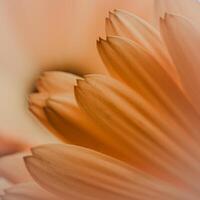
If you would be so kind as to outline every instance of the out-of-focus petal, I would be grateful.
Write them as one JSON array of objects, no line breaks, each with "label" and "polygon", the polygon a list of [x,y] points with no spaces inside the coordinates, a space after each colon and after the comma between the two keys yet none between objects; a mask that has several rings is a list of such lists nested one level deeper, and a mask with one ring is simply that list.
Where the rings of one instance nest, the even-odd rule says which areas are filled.
[{"label": "out-of-focus petal", "polygon": [[107,141],[110,145],[121,157],[118,158],[127,162],[154,175],[162,178],[173,183],[189,184],[191,188],[198,188],[197,184],[199,175],[199,163],[198,159],[200,154],[199,147],[200,142],[198,133],[200,121],[197,114],[181,93],[175,93],[175,91],[171,91],[171,98],[177,98],[174,105],[170,101],[161,103],[162,106],[153,104],[144,98],[141,93],[132,90],[114,79],[99,75],[91,75],[86,77],[85,81],[79,81],[75,93],[80,106],[104,131],[104,135],[108,138]]},{"label": "out-of-focus petal", "polygon": [[74,96],[73,95],[74,91],[74,85],[76,84],[76,80],[79,79],[81,79],[81,77],[70,73],[65,72],[53,71],[55,72],[49,71],[51,72],[47,72],[43,73],[43,74],[36,83],[36,88],[38,91],[38,92],[51,94],[62,93],[63,93]]},{"label": "out-of-focus petal", "polygon": [[10,187],[4,191],[4,195],[2,195],[2,199],[5,200],[56,200],[60,199],[56,197],[52,194],[51,194],[43,189],[35,183],[33,182],[24,182],[26,183],[17,184]]},{"label": "out-of-focus petal", "polygon": [[27,155],[29,153],[19,153],[15,154],[6,156],[0,158],[0,177],[5,177],[5,178],[13,183],[18,183],[26,181],[31,179],[31,178],[25,167],[23,160],[23,157]]},{"label": "out-of-focus petal", "polygon": [[164,44],[161,40],[159,32],[152,26],[146,22],[142,19],[133,14],[120,10],[115,10],[114,12],[109,14],[111,15],[106,20],[106,28],[107,36],[112,36],[110,35],[126,37],[143,46],[151,54],[172,77],[176,80],[178,79],[177,74],[176,67],[172,64],[171,59],[168,53]]},{"label": "out-of-focus petal", "polygon": [[12,183],[5,178],[4,177],[0,177],[0,198],[1,200],[1,195],[4,195],[4,190],[12,186]]},{"label": "out-of-focus petal", "polygon": [[46,0],[42,1],[38,0],[33,0],[29,1],[23,0],[19,1],[17,0],[5,1],[5,7],[10,16],[10,20],[19,32],[19,35],[27,48],[27,51],[31,51],[34,56],[38,57],[41,63],[46,66],[54,65],[54,67],[60,65],[76,73],[101,72],[105,72],[102,63],[98,56],[95,45],[95,41],[100,33],[103,33],[104,27],[104,20],[109,10],[117,8],[127,9],[134,12],[145,19],[151,21],[153,14],[153,0],[95,0],[93,1],[87,0],[83,2],[78,0],[60,0],[62,1]]},{"label": "out-of-focus petal", "polygon": [[155,15],[156,13],[155,20],[155,24],[158,28],[160,24],[160,17],[164,19],[165,13],[177,14],[188,18],[198,25],[200,24],[200,4],[198,0],[155,0]]},{"label": "out-of-focus petal", "polygon": [[21,151],[25,151],[24,150],[29,148],[29,144],[26,144],[21,141],[19,141],[21,140],[16,138],[10,137],[6,137],[5,134],[1,134],[0,132],[0,157],[6,155],[14,153]]},{"label": "out-of-focus petal", "polygon": [[35,148],[32,151],[33,155],[25,158],[26,164],[28,169],[36,181],[42,186],[48,190],[64,198],[71,198],[76,200],[81,199],[92,199],[99,200],[103,198],[106,199],[120,200],[137,199],[142,199],[146,200],[150,198],[157,199],[184,199],[188,198],[188,194],[177,189],[173,189],[169,186],[143,173],[120,161],[113,158],[85,148],[69,145],[47,145]]},{"label": "out-of-focus petal", "polygon": [[161,20],[161,31],[172,58],[177,67],[178,71],[180,75],[181,81],[186,92],[189,96],[196,109],[200,112],[200,108],[199,104],[200,98],[200,81],[199,76],[200,70],[199,65],[200,67],[200,58],[199,54],[200,48],[200,30],[189,21],[185,18],[174,15],[167,14],[164,20]]}]

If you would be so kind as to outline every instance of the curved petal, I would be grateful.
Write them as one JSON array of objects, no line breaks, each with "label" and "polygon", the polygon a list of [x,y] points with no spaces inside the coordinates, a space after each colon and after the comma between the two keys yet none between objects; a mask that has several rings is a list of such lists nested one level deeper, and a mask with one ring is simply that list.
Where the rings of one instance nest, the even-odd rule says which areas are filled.
[{"label": "curved petal", "polygon": [[60,199],[56,197],[38,186],[36,183],[32,182],[27,182],[23,183],[14,185],[13,186],[8,188],[4,191],[4,195],[2,197],[3,200],[48,200],[56,200]]},{"label": "curved petal", "polygon": [[198,181],[199,171],[199,157],[200,153],[199,148],[199,134],[195,131],[199,129],[199,120],[198,116],[183,97],[178,100],[173,111],[167,104],[163,104],[161,108],[147,100],[139,93],[134,91],[117,81],[113,79],[99,75],[91,75],[86,77],[85,81],[79,81],[76,90],[76,96],[80,106],[91,118],[95,122],[104,130],[104,135],[108,138],[107,141],[114,150],[120,155],[119,159],[123,160],[156,176],[161,177],[166,180],[174,183],[177,179],[179,183],[189,184],[192,188],[198,186],[194,183]]},{"label": "curved petal", "polygon": [[74,86],[76,85],[76,81],[77,79],[81,79],[81,77],[70,73],[65,72],[53,71],[48,71],[50,72],[45,72],[40,76],[39,80],[37,80],[36,84],[36,88],[38,91],[38,92],[51,94],[62,93],[68,94],[73,96],[74,92]]},{"label": "curved petal", "polygon": [[81,147],[69,145],[45,145],[43,146],[34,148],[32,151],[33,155],[25,158],[25,161],[30,173],[40,185],[52,192],[62,197],[76,199],[92,199],[99,200],[103,198],[108,199],[122,200],[137,199],[143,199],[145,200],[150,198],[159,199],[183,199],[186,197],[178,190],[174,189],[167,185],[139,171],[138,171],[126,164],[117,160],[94,151]]},{"label": "curved petal", "polygon": [[156,25],[159,26],[160,24],[160,17],[164,19],[165,13],[177,14],[188,18],[198,25],[200,24],[200,4],[198,0],[175,0],[177,1],[171,0],[155,0],[155,9],[156,17],[155,15],[156,21]]},{"label": "curved petal", "polygon": [[28,154],[26,153],[19,153],[15,154],[6,156],[0,158],[0,177],[4,177],[5,178],[9,181],[13,183],[18,183],[30,180],[31,178],[25,167],[23,160],[23,157]]},{"label": "curved petal", "polygon": [[48,77],[42,76],[39,80],[40,84],[36,84],[36,89],[40,90],[38,93],[34,93],[30,96],[29,101],[29,108],[31,111],[44,126],[54,134],[63,141],[69,143],[91,148],[104,153],[115,156],[116,153],[111,150],[109,145],[105,144],[105,138],[102,138],[101,128],[100,130],[97,126],[88,119],[87,115],[80,110],[74,97],[74,92],[75,80],[80,79],[78,80],[82,79],[69,73],[57,72],[48,72]]},{"label": "curved petal", "polygon": [[167,14],[163,20],[161,20],[161,31],[172,58],[177,67],[178,71],[180,75],[181,81],[186,92],[189,96],[196,109],[200,112],[200,108],[199,104],[200,98],[200,81],[199,77],[200,69],[200,59],[199,55],[200,47],[200,30],[197,28],[185,18],[179,16]]},{"label": "curved petal", "polygon": [[160,33],[152,26],[140,18],[133,14],[125,11],[119,10],[116,10],[110,14],[109,18],[106,19],[106,28],[107,36],[113,36],[111,35],[125,37],[139,44],[152,54],[152,55],[169,74],[176,80],[178,79],[177,72],[175,67],[172,62],[170,57],[162,40],[161,41]]}]

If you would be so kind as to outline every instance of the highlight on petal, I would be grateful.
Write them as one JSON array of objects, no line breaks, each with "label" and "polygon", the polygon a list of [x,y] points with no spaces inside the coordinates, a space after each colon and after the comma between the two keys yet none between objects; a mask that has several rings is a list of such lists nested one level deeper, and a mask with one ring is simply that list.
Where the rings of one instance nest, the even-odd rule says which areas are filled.
[{"label": "highlight on petal", "polygon": [[156,12],[155,20],[155,24],[158,28],[160,24],[160,17],[164,19],[165,13],[168,13],[180,15],[185,17],[191,20],[198,25],[200,24],[200,4],[198,0],[159,0],[155,0],[155,14]]},{"label": "highlight on petal", "polygon": [[183,87],[194,105],[196,109],[200,112],[200,108],[199,104],[200,98],[200,81],[199,76],[200,70],[199,65],[200,67],[200,59],[199,55],[200,47],[200,30],[191,22],[184,18],[176,15],[166,14],[164,19],[161,20],[161,32],[168,48],[171,56],[178,69]]},{"label": "highlight on petal", "polygon": [[36,88],[37,92],[31,94],[29,98],[29,109],[44,126],[51,132],[58,134],[55,128],[50,124],[45,112],[48,99],[50,99],[50,97],[55,96],[61,93],[68,97],[68,99],[70,99],[75,102],[74,95],[74,88],[77,79],[81,79],[81,77],[75,75],[70,73],[52,71],[50,72],[45,72],[39,79],[36,84]]},{"label": "highlight on petal", "polygon": [[27,155],[29,153],[16,153],[18,154],[14,154],[6,156],[0,158],[0,177],[3,177],[14,184],[21,183],[19,182],[29,181],[31,178],[25,167],[23,160],[23,157]]},{"label": "highlight on petal", "polygon": [[[75,92],[77,100],[80,106],[96,124],[104,130],[102,135],[108,139],[105,142],[109,143],[110,147],[117,153],[116,157],[129,163],[136,167],[170,182],[177,185],[187,185],[193,190],[199,190],[197,185],[199,174],[199,157],[200,153],[199,146],[199,136],[198,132],[200,123],[198,114],[194,111],[192,107],[178,90],[171,90],[169,94],[167,91],[157,90],[157,94],[162,93],[158,98],[162,97],[164,91],[165,93],[165,103],[158,99],[159,103],[157,105],[150,101],[138,91],[135,91],[115,80],[101,75],[91,75],[86,77],[84,81],[79,81]],[[154,94],[149,83],[149,90]]]},{"label": "highlight on petal", "polygon": [[[101,56],[108,69],[118,76],[122,80],[143,96],[148,100],[157,104],[159,100],[158,95],[164,100],[161,100],[166,102],[167,97],[171,101],[169,95],[173,96],[173,93],[178,93],[176,98],[173,99],[174,101],[178,103],[177,98],[180,99],[184,98],[179,88],[153,56],[144,48],[140,45],[130,40],[119,37],[113,36],[106,39],[108,40],[100,40],[98,45]],[[163,93],[167,93],[166,95]]]},{"label": "highlight on petal", "polygon": [[74,87],[75,84],[77,79],[81,79],[81,77],[70,73],[57,71],[49,71],[51,72],[46,72],[42,74],[42,75],[39,79],[36,84],[36,89],[40,92],[52,94],[59,93],[67,93],[73,95]]},{"label": "highlight on petal", "polygon": [[170,57],[162,40],[161,39],[159,32],[152,26],[146,22],[142,19],[133,14],[126,11],[118,10],[113,11],[115,12],[110,12],[109,16],[110,17],[106,19],[106,30],[107,36],[118,36],[125,37],[139,44],[145,48],[160,64],[176,81],[178,78],[176,69],[172,62]]},{"label": "highlight on petal", "polygon": [[70,145],[59,145],[54,144],[50,145],[46,145],[38,147],[32,149],[32,155],[25,158],[26,165],[33,178],[43,187],[49,191],[61,197],[67,198],[71,198],[76,200],[81,199],[92,199],[99,200],[103,198],[117,200],[140,199],[146,200],[150,198],[157,199],[188,199],[190,195],[178,189],[172,188],[168,185],[143,173],[120,161],[100,153],[81,147]]},{"label": "highlight on petal", "polygon": [[46,191],[36,184],[37,183],[31,182],[24,182],[26,183],[17,184],[10,187],[4,190],[4,194],[2,195],[2,199],[5,200],[56,200],[60,199],[56,197],[52,194]]}]

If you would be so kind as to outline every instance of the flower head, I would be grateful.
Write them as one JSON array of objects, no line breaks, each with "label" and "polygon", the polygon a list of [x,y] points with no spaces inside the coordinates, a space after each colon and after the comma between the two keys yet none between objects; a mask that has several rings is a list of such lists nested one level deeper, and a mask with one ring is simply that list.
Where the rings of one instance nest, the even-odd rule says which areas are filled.
[{"label": "flower head", "polygon": [[113,10],[106,19],[106,39],[98,39],[97,48],[102,59],[109,72],[109,76],[97,74],[84,75],[83,77],[63,72],[45,72],[39,79],[36,85],[36,92],[30,96],[29,107],[32,112],[52,133],[60,138],[65,144],[49,144],[31,148],[32,154],[24,158],[28,170],[36,182],[45,189],[59,198],[85,199],[92,199],[99,200],[103,198],[107,199],[124,200],[138,199],[142,200],[153,199],[195,200],[199,199],[200,159],[199,138],[200,122],[199,96],[200,84],[198,75],[200,60],[198,54],[200,46],[200,32],[198,27],[200,4],[194,0],[155,0],[155,15],[154,26],[146,21],[131,13],[121,10]]}]

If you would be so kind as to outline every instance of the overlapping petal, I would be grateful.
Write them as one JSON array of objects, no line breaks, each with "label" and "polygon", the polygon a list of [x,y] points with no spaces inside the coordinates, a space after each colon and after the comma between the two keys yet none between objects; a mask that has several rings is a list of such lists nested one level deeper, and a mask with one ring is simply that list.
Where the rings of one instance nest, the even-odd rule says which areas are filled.
[{"label": "overlapping petal", "polygon": [[180,199],[195,198],[180,190],[172,188],[168,185],[141,172],[124,163],[113,158],[88,149],[71,145],[45,145],[33,149],[32,151],[33,155],[25,158],[26,164],[31,174],[40,185],[60,196],[60,197],[76,199],[92,199],[99,200],[103,198],[107,199],[124,200],[139,199],[146,200],[150,198],[157,199]]},{"label": "overlapping petal", "polygon": [[175,0],[177,1],[171,0],[155,0],[155,7],[156,21],[156,25],[159,26],[160,22],[160,17],[164,19],[165,13],[168,13],[180,15],[185,17],[191,20],[198,25],[200,24],[200,5],[198,0]]},{"label": "overlapping petal", "polygon": [[4,190],[4,193],[1,198],[3,200],[56,200],[60,199],[51,194],[46,191],[38,186],[36,183],[32,182],[26,182],[24,183],[18,184],[11,186],[8,188]]},{"label": "overlapping petal", "polygon": [[182,17],[174,15],[167,14],[163,20],[161,20],[161,31],[169,50],[171,56],[173,60],[176,65],[181,78],[182,83],[186,92],[189,96],[197,110],[200,112],[199,99],[200,101],[200,81],[199,77],[200,67],[199,69],[200,61],[199,53],[200,49],[200,30],[188,20]]},{"label": "overlapping petal", "polygon": [[[126,11],[118,10],[113,11],[115,12],[110,12],[109,18],[106,19],[106,28],[107,36],[113,36],[111,35],[125,37],[139,44],[145,48],[160,64],[174,79],[178,81],[178,78],[176,69],[172,62],[170,57],[162,40],[161,41],[160,33],[152,26],[144,20],[133,14]],[[101,53],[101,47],[97,46],[100,48],[100,55]]]},{"label": "overlapping petal", "polygon": [[[198,116],[183,96],[181,101],[176,103],[173,107],[169,107],[170,104],[162,104],[163,108],[153,104],[136,91],[134,91],[117,81],[100,75],[92,75],[86,77],[85,81],[79,81],[76,91],[76,96],[80,106],[104,131],[104,136],[107,137],[107,141],[114,150],[120,155],[120,159],[125,161],[156,176],[161,177],[171,182],[176,182],[190,185],[193,189],[198,187],[194,182],[198,182],[199,172],[199,138],[198,134],[199,120]],[[174,98],[175,92],[169,97]],[[176,107],[176,109],[171,108]]]},{"label": "overlapping petal", "polygon": [[10,182],[14,184],[20,183],[25,181],[29,181],[31,178],[25,167],[23,160],[23,157],[27,155],[29,153],[16,153],[18,154],[14,154],[6,156],[0,158],[0,177],[4,177],[6,179]]}]

